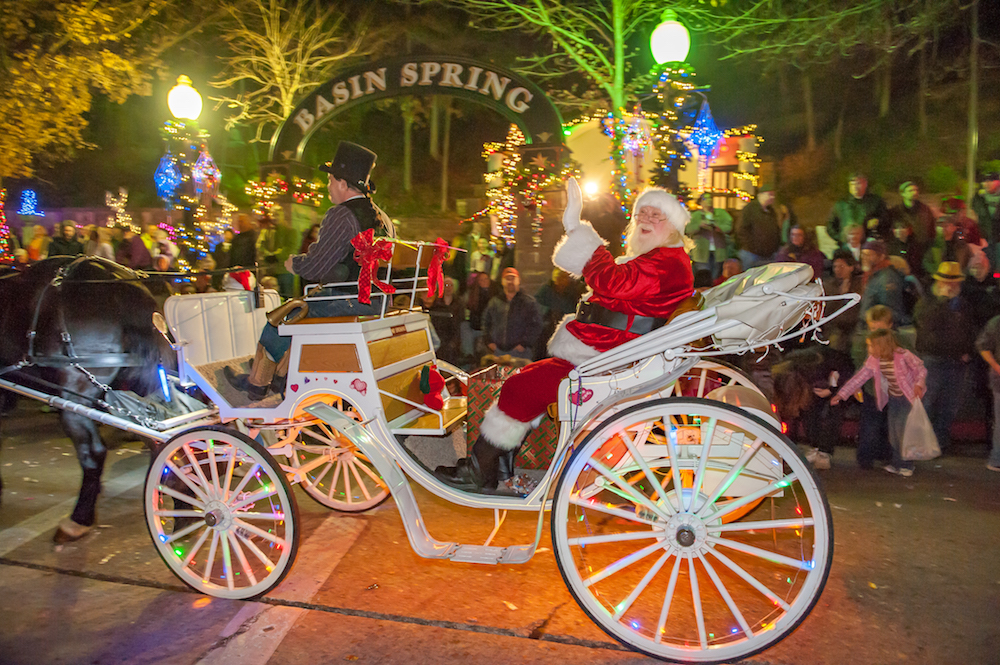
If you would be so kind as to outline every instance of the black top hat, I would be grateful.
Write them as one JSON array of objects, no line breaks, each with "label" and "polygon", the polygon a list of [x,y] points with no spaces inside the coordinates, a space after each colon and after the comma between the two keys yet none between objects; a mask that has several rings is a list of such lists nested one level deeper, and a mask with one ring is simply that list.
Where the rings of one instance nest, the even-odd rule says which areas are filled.
[{"label": "black top hat", "polygon": [[374,187],[368,180],[377,158],[376,153],[360,145],[346,141],[340,141],[333,161],[327,162],[319,167],[321,171],[331,174],[336,178],[344,180],[351,186],[366,194],[374,193]]}]

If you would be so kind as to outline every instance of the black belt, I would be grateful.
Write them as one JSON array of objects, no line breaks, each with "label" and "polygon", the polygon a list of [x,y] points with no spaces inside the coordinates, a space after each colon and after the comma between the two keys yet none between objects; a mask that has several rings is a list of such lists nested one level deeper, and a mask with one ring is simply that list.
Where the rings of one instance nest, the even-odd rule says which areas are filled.
[{"label": "black belt", "polygon": [[[645,334],[663,326],[668,319],[641,316],[612,311],[595,303],[581,302],[577,307],[576,320],[582,323],[594,324],[636,334]],[[630,315],[632,319],[631,327],[629,323]]]}]

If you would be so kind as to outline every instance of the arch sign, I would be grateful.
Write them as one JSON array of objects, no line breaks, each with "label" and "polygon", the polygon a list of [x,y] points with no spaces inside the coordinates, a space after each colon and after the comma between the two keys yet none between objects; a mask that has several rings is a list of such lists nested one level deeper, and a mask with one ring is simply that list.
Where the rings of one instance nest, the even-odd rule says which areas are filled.
[{"label": "arch sign", "polygon": [[279,159],[301,161],[306,146],[313,135],[321,126],[339,113],[364,103],[382,99],[407,96],[446,95],[484,105],[498,112],[520,127],[527,143],[536,146],[548,144],[561,145],[563,138],[560,113],[540,88],[518,74],[502,68],[468,59],[449,56],[414,56],[383,60],[347,71],[319,86],[301,101],[273,135],[268,160],[274,161]]}]

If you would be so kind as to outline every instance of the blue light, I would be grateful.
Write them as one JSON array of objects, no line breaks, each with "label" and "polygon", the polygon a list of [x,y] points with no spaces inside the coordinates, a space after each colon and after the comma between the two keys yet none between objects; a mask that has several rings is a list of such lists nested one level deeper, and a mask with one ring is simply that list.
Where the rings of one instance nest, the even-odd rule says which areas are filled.
[{"label": "blue light", "polygon": [[718,156],[719,144],[725,134],[715,125],[708,102],[704,102],[701,107],[692,129],[689,141],[698,147],[699,159],[703,161],[705,167]]},{"label": "blue light", "polygon": [[162,364],[159,364],[157,370],[161,389],[165,399],[169,403],[171,400],[171,395],[170,386],[167,377],[166,371]]},{"label": "blue light", "polygon": [[21,191],[21,197],[20,206],[18,211],[18,215],[25,216],[34,216],[43,217],[45,213],[38,209],[38,200],[37,193],[31,189],[26,189]]},{"label": "blue light", "polygon": [[169,203],[173,199],[177,189],[182,181],[182,175],[178,167],[176,158],[168,149],[166,153],[161,159],[154,176],[158,196]]}]

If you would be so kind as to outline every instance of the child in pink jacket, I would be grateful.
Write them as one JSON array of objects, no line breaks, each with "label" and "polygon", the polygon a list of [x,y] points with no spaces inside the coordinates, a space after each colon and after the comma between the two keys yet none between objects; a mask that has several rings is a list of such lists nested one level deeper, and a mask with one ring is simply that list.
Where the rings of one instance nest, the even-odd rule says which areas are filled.
[{"label": "child in pink jacket", "polygon": [[880,411],[888,407],[889,442],[893,450],[892,464],[885,466],[886,471],[906,477],[913,476],[914,462],[903,460],[900,454],[903,434],[912,403],[923,396],[926,391],[926,370],[921,360],[911,352],[899,347],[891,330],[877,329],[867,335],[868,357],[861,369],[843,385],[830,402],[834,405],[856,393],[868,379],[874,379],[876,403]]}]

